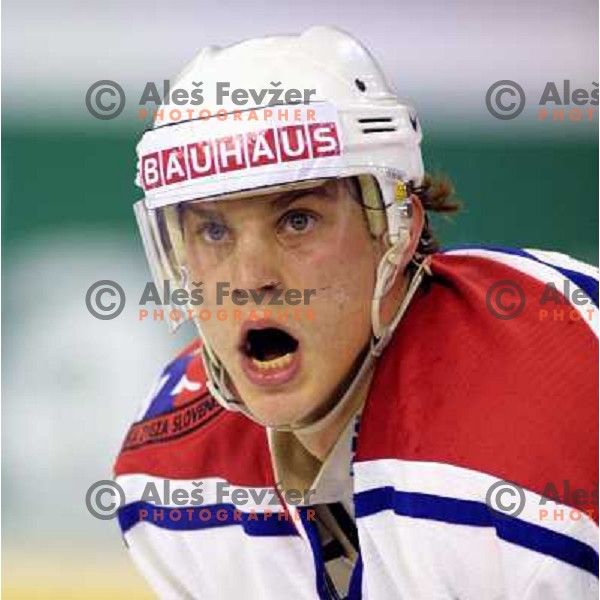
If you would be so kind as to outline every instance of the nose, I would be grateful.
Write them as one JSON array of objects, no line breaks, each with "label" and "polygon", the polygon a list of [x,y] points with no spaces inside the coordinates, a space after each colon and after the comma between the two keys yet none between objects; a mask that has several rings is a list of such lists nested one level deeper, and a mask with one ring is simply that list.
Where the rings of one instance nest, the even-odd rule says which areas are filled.
[{"label": "nose", "polygon": [[273,291],[283,284],[283,268],[280,250],[275,242],[263,235],[248,232],[240,237],[238,241],[233,262],[231,276],[232,296],[236,296],[243,290]]}]

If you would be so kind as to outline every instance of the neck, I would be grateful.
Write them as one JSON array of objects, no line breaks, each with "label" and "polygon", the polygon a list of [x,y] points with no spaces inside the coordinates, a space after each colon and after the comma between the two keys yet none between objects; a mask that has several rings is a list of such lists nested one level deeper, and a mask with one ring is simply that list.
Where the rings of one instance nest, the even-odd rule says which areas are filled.
[{"label": "neck", "polygon": [[326,419],[324,423],[314,427],[308,427],[294,431],[295,436],[305,449],[314,457],[320,461],[323,462],[332,449],[344,429],[352,417],[364,403],[367,397],[371,382],[374,369],[370,369],[364,376],[362,381],[356,391],[344,404],[343,408],[339,413],[335,414],[332,420]]}]

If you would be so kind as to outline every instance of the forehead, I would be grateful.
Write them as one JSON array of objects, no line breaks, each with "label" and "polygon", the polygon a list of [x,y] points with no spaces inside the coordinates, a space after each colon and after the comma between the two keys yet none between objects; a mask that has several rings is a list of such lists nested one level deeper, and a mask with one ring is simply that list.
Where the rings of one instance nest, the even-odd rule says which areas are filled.
[{"label": "forehead", "polygon": [[320,200],[335,200],[341,197],[347,186],[346,180],[340,179],[334,179],[307,186],[303,186],[286,190],[275,190],[271,192],[247,193],[217,200],[200,200],[188,202],[180,205],[184,212],[189,212],[199,215],[214,214],[227,215],[242,211],[275,211],[283,209],[297,200],[310,198]]}]

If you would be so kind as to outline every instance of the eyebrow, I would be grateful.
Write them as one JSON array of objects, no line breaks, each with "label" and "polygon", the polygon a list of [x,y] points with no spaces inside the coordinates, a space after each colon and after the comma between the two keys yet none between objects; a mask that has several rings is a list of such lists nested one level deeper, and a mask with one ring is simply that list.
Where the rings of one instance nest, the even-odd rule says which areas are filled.
[{"label": "eyebrow", "polygon": [[[276,210],[281,210],[286,208],[294,202],[311,193],[316,189],[325,192],[327,196],[331,196],[327,185],[316,188],[294,190],[287,192],[283,192],[269,201],[270,206]],[[200,202],[193,202],[180,207],[185,210],[191,210],[197,216],[206,218],[210,217],[223,219],[223,216],[218,209],[210,209],[202,206]]]}]

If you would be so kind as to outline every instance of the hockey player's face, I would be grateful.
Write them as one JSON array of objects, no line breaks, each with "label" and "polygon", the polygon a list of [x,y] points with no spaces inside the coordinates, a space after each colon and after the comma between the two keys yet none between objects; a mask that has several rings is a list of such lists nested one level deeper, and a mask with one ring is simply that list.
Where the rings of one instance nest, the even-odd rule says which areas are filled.
[{"label": "hockey player's face", "polygon": [[194,282],[203,281],[203,309],[209,310],[212,317],[203,321],[203,330],[214,351],[226,368],[232,387],[255,415],[270,425],[289,423],[315,417],[335,398],[336,390],[354,370],[369,339],[371,329],[370,308],[380,247],[370,235],[365,217],[348,181],[338,180],[313,188],[218,202],[199,202],[185,205],[182,218],[188,266]]}]

